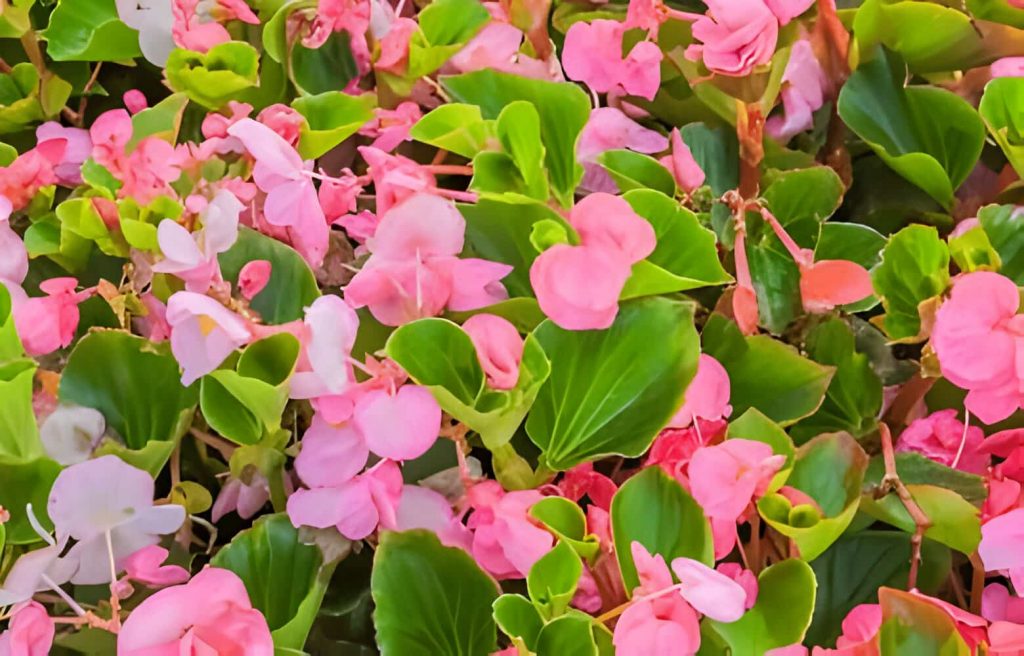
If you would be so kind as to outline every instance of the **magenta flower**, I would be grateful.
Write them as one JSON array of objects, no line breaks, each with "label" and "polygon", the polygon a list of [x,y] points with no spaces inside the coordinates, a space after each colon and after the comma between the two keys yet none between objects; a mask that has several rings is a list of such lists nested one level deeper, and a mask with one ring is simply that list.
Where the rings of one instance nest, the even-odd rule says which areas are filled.
[{"label": "magenta flower", "polygon": [[59,184],[72,187],[82,183],[81,172],[81,166],[89,157],[92,149],[92,145],[89,131],[81,128],[64,127],[55,121],[51,121],[39,125],[36,130],[36,138],[39,143],[50,141],[61,141],[65,143],[62,157],[59,163],[55,166],[53,171]]},{"label": "magenta flower", "polygon": [[956,385],[969,391],[964,402],[968,410],[986,424],[1001,421],[1024,405],[1024,372],[1019,371],[1017,363],[1024,354],[1024,316],[1017,314],[1020,298],[1017,286],[1008,278],[992,272],[976,272],[962,275],[955,282],[950,296],[939,309],[932,332],[931,343],[939,359],[943,376]]},{"label": "magenta flower", "polygon": [[249,342],[252,336],[246,321],[210,297],[184,291],[175,293],[168,301],[166,319],[171,328],[170,340],[172,351],[183,370],[182,384],[186,386],[217,368],[233,351]]},{"label": "magenta flower", "polygon": [[507,320],[498,316],[484,313],[475,315],[464,322],[462,327],[470,337],[476,349],[478,359],[487,377],[488,385],[494,389],[507,390],[515,387],[519,377],[519,367],[523,356],[524,342],[517,329]]},{"label": "magenta flower", "polygon": [[646,41],[636,44],[624,58],[622,54],[626,25],[616,20],[597,19],[589,23],[580,21],[573,24],[566,33],[562,61],[566,74],[570,79],[583,82],[597,93],[620,92],[653,100],[660,84],[660,62],[663,54],[656,44]]},{"label": "magenta flower", "polygon": [[989,464],[989,455],[981,449],[985,435],[980,427],[974,426],[967,428],[957,417],[957,409],[949,409],[935,412],[926,417],[914,420],[901,434],[896,445],[896,451],[916,452],[944,465],[983,476]]},{"label": "magenta flower", "polygon": [[252,605],[243,582],[230,570],[208,567],[193,577],[188,583],[164,589],[147,598],[132,611],[118,634],[117,656],[147,656],[155,654],[203,654],[222,656],[241,654],[248,656],[272,656],[274,652],[273,641],[265,618]]},{"label": "magenta flower", "polygon": [[272,271],[272,265],[270,261],[266,260],[252,260],[245,264],[239,272],[238,279],[238,283],[239,291],[245,299],[251,300],[264,289],[270,278]]}]

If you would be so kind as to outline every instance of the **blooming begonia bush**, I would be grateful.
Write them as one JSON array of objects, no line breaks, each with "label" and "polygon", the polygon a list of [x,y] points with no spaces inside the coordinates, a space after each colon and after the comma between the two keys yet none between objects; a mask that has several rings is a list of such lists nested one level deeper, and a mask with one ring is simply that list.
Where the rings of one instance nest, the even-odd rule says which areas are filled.
[{"label": "blooming begonia bush", "polygon": [[726,656],[1016,656],[1024,646],[1024,0],[0,0],[0,656],[92,654],[126,656]]}]

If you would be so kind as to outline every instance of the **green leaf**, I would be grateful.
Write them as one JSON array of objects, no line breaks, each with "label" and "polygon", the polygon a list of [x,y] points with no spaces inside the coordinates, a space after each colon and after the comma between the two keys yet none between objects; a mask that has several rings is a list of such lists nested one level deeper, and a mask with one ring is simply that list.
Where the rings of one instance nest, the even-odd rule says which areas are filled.
[{"label": "green leaf", "polygon": [[115,0],[60,0],[50,16],[49,24],[40,36],[47,41],[46,54],[55,61],[116,61],[129,60],[141,55],[138,33],[119,20]]},{"label": "green leaf", "polygon": [[300,130],[300,139],[297,152],[305,159],[317,159],[358,131],[362,126],[373,118],[373,110],[376,105],[376,96],[370,92],[355,96],[337,91],[331,91],[316,95],[299,97],[292,102],[292,107],[307,120]]},{"label": "green leaf", "polygon": [[842,181],[832,168],[824,166],[815,166],[810,168],[770,172],[766,177],[767,185],[762,195],[769,209],[795,240],[802,246],[811,246],[818,235],[821,223],[830,217],[840,206],[845,189]]},{"label": "green leaf", "polygon": [[[954,491],[932,485],[919,485],[911,484],[906,486],[911,495],[932,524],[925,532],[925,537],[946,545],[965,554],[973,553],[980,541],[981,535],[980,529],[979,510]],[[864,512],[878,520],[897,527],[911,534],[917,529],[915,523],[896,494],[892,493],[878,499],[874,498],[875,485],[866,485],[860,506]]]},{"label": "green leaf", "polygon": [[100,331],[90,333],[80,340],[72,352],[61,378],[60,397],[62,401],[95,408],[105,416],[108,427],[116,432],[131,449],[143,448],[150,440],[163,441],[176,439],[186,430],[197,402],[198,386],[183,387],[180,383],[179,366],[166,343],[154,344],[142,338],[118,331]]},{"label": "green leaf", "polygon": [[774,234],[767,231],[760,240],[749,239],[744,242],[754,289],[756,293],[759,317],[759,323],[775,334],[781,334],[785,329],[803,310],[799,287],[800,277],[799,269],[793,258]]},{"label": "green leaf", "polygon": [[532,601],[546,618],[555,618],[564,614],[576,591],[578,581],[582,571],[582,564],[579,556],[569,544],[560,541],[546,554],[536,561],[530,569],[527,578],[527,588]]},{"label": "green leaf", "polygon": [[10,133],[25,130],[45,118],[40,99],[40,80],[38,72],[32,64],[24,62],[14,66],[11,71],[0,75],[0,133]]},{"label": "green leaf", "polygon": [[496,626],[490,610],[500,591],[494,581],[482,571],[464,550],[442,546],[433,532],[419,530],[383,533],[374,560],[371,587],[376,607],[374,622],[382,656],[486,656],[496,649]]},{"label": "green leaf", "polygon": [[861,64],[844,85],[839,95],[838,112],[844,122],[859,136],[896,172],[925,191],[946,208],[952,207],[954,192],[963,182],[978,160],[984,142],[985,128],[976,111],[965,101],[951,92],[933,87],[917,86],[903,87],[903,66],[880,50],[874,58]]},{"label": "green leaf", "polygon": [[1024,100],[1024,80],[1014,77],[1003,77],[991,80],[985,87],[979,106],[979,112],[989,132],[1001,148],[1018,175],[1024,175],[1024,121],[1016,110]]},{"label": "green leaf", "polygon": [[655,159],[647,155],[624,149],[613,149],[601,153],[596,160],[603,166],[622,192],[637,189],[651,189],[662,193],[669,197],[674,197],[676,193],[676,186],[675,181],[671,173]]},{"label": "green leaf", "polygon": [[524,596],[517,594],[503,594],[493,602],[493,616],[499,628],[510,638],[522,640],[527,648],[534,650],[537,638],[544,625],[544,622],[535,606]]},{"label": "green leaf", "polygon": [[834,318],[816,326],[808,335],[806,349],[811,358],[818,363],[835,367],[835,372],[821,406],[815,414],[801,421],[793,430],[793,436],[797,441],[827,432],[846,431],[857,437],[861,436],[873,430],[882,404],[882,383],[871,367],[868,357],[856,351],[854,333],[842,319]]},{"label": "green leaf", "polygon": [[[643,453],[681,404],[686,387],[695,373],[699,347],[693,324],[693,305],[659,298],[623,302],[611,328],[599,331],[567,331],[546,320],[533,332],[551,361],[551,375],[541,389],[525,425],[529,436],[543,452],[544,461],[549,468],[562,470],[608,454],[619,454],[634,457]],[[652,349],[651,344],[659,344],[662,348]]]},{"label": "green leaf", "polygon": [[934,654],[938,656],[969,656],[972,652],[964,642],[959,633],[955,622],[948,612],[918,595],[889,588],[881,588],[879,594],[883,622],[879,636],[880,656],[902,656],[906,654]]},{"label": "green leaf", "polygon": [[490,15],[485,6],[478,0],[435,0],[419,13],[418,19],[421,32],[430,46],[447,46],[467,43],[490,19]]},{"label": "green leaf", "polygon": [[[691,150],[695,160],[706,175],[705,183],[710,187],[714,196],[719,197],[727,191],[739,187],[739,147],[734,129],[728,129],[728,126],[718,127],[710,127],[701,123],[691,123],[682,127],[680,131],[684,141]],[[711,211],[712,225],[721,242],[726,246],[732,247],[734,238],[734,229],[730,220],[731,212],[725,204],[716,202]]]},{"label": "green leaf", "polygon": [[708,286],[725,284],[733,280],[720,263],[714,233],[702,226],[696,216],[673,199],[655,190],[637,189],[622,195],[635,212],[651,224],[657,237],[656,249],[645,260],[636,264],[622,294],[623,298],[682,291]]},{"label": "green leaf", "polygon": [[847,433],[836,433],[816,437],[798,449],[793,469],[786,481],[787,486],[805,493],[818,504],[820,510],[808,504],[793,505],[786,497],[776,493],[770,493],[757,502],[758,511],[768,524],[794,541],[803,560],[812,561],[824,552],[846,530],[858,510],[862,480],[869,460],[862,448]]},{"label": "green leaf", "polygon": [[599,551],[599,542],[597,536],[586,534],[586,519],[583,511],[578,504],[563,497],[550,496],[542,499],[531,506],[529,514],[562,541],[568,543],[580,557],[592,561]]},{"label": "green leaf", "polygon": [[834,259],[843,259],[855,262],[868,269],[872,269],[881,259],[881,253],[886,244],[886,238],[869,226],[852,223],[823,223],[815,246],[814,257],[815,261]]},{"label": "green leaf", "polygon": [[544,626],[537,639],[537,656],[597,656],[598,653],[592,630],[593,622],[590,617],[583,615],[568,615],[557,619]]},{"label": "green leaf", "polygon": [[881,297],[886,313],[883,325],[888,336],[893,339],[915,339],[921,330],[921,320],[918,307],[922,302],[944,292],[949,283],[949,251],[947,246],[939,237],[935,228],[922,225],[910,225],[893,235],[884,249],[881,264],[873,271],[872,280],[876,292]]},{"label": "green leaf", "polygon": [[993,247],[982,225],[976,225],[956,236],[950,235],[946,237],[951,257],[961,272],[988,271],[996,271],[1000,269],[1001,261],[998,253]]},{"label": "green leaf", "polygon": [[442,83],[456,101],[478,105],[485,119],[496,119],[505,106],[517,100],[524,100],[533,104],[539,113],[541,137],[546,153],[546,164],[553,192],[563,207],[571,206],[572,194],[582,177],[583,169],[575,159],[575,142],[589,116],[590,103],[585,93],[575,84],[536,80],[490,70],[481,70],[460,75],[443,78]]},{"label": "green leaf", "polygon": [[139,112],[132,117],[133,134],[127,148],[133,148],[143,139],[149,136],[154,136],[172,144],[176,143],[185,109],[188,103],[188,97],[183,93],[176,93],[168,96],[155,105]]},{"label": "green leaf", "polygon": [[[841,632],[841,622],[854,607],[863,603],[877,603],[877,592],[880,587],[905,587],[909,573],[911,547],[909,535],[896,532],[870,530],[842,537],[811,564],[818,583],[818,587],[812,624],[806,638],[808,643],[818,645],[832,645]],[[924,594],[934,594],[945,581],[949,573],[951,562],[949,549],[926,539],[922,545],[922,561],[917,584]]]},{"label": "green leaf", "polygon": [[5,365],[13,360],[19,359],[25,354],[13,319],[11,295],[6,286],[0,285],[0,334],[0,365]]},{"label": "green leaf", "polygon": [[280,427],[282,415],[289,396],[288,382],[298,359],[300,347],[298,340],[288,333],[280,333],[250,344],[243,352],[235,369],[217,369],[201,379],[200,402],[204,418],[219,434],[239,444],[256,444],[264,437],[275,433]]},{"label": "green leaf", "polygon": [[1024,231],[1020,230],[1022,218],[1018,207],[1011,205],[992,205],[981,209],[978,213],[978,219],[992,246],[997,251],[1000,262],[999,272],[1013,280],[1019,285],[1024,284]]},{"label": "green leaf", "polygon": [[26,509],[27,504],[32,504],[33,512],[45,530],[52,530],[53,525],[50,521],[46,511],[49,494],[54,481],[61,470],[60,465],[46,457],[38,457],[31,459],[20,459],[2,455],[0,459],[0,480],[5,481],[0,488],[0,505],[10,513],[11,519],[5,523],[7,544],[14,545],[35,543],[41,540],[29,521]]},{"label": "green leaf", "polygon": [[657,466],[646,468],[623,484],[614,497],[611,505],[610,516],[616,554],[627,594],[631,595],[639,580],[631,552],[631,545],[635,541],[644,546],[650,554],[661,554],[667,563],[678,557],[686,557],[711,565],[714,561],[712,535],[710,525],[699,505],[680,484]]},{"label": "green leaf", "polygon": [[531,334],[526,340],[517,384],[512,390],[495,390],[488,387],[472,340],[458,325],[444,319],[426,318],[403,325],[392,333],[385,348],[387,355],[401,365],[417,383],[428,387],[444,410],[479,434],[488,448],[493,450],[506,444],[522,422],[550,371],[548,360],[536,337]]},{"label": "green leaf", "polygon": [[172,50],[165,67],[165,75],[172,90],[184,93],[193,101],[211,110],[219,109],[241,92],[256,86],[259,82],[259,54],[253,46],[246,42],[231,41],[215,45],[205,53],[181,49]]},{"label": "green leaf", "polygon": [[358,69],[349,44],[350,38],[346,31],[333,32],[318,49],[310,49],[297,42],[292,45],[289,53],[290,65],[287,67],[290,79],[301,93],[311,95],[344,90],[352,79],[358,75]]},{"label": "green leaf", "polygon": [[515,269],[502,281],[511,296],[534,296],[529,277],[529,270],[538,253],[530,239],[535,224],[544,220],[551,220],[570,230],[568,223],[555,211],[541,203],[531,201],[522,203],[513,202],[508,199],[499,200],[483,197],[476,204],[460,204],[458,208],[466,220],[466,248],[478,257],[511,265]]},{"label": "green leaf", "polygon": [[213,566],[232,570],[244,582],[253,606],[265,616],[276,647],[298,649],[303,646],[322,601],[336,563],[324,564],[320,548],[300,542],[298,531],[284,513],[259,517],[250,528],[241,532],[210,561]]},{"label": "green leaf", "polygon": [[486,150],[477,154],[473,161],[473,177],[470,183],[470,189],[486,197],[522,202],[532,200],[546,202],[549,194],[547,175],[544,169],[545,149],[541,141],[540,117],[534,106],[525,101],[512,101],[502,109],[495,124],[497,139],[502,151]]},{"label": "green leaf", "polygon": [[479,106],[460,103],[443,104],[432,110],[421,118],[410,130],[410,136],[416,140],[470,159],[486,148],[489,139],[495,136],[493,122],[484,120]]},{"label": "green leaf", "polygon": [[[988,494],[984,478],[980,476],[945,466],[919,453],[913,452],[897,452],[895,456],[896,471],[905,485],[931,485],[947,489],[954,492],[972,504],[980,506],[985,500]],[[878,485],[884,476],[884,462],[880,455],[872,458],[865,475],[865,483]]]},{"label": "green leaf", "polygon": [[134,467],[147,471],[154,479],[158,477],[169,459],[177,443],[173,441],[150,441],[142,449],[129,449],[116,440],[105,438],[93,453],[94,457],[99,457],[103,455],[115,455]]},{"label": "green leaf", "polygon": [[733,654],[761,656],[770,649],[801,642],[810,624],[815,601],[817,584],[811,567],[803,561],[790,559],[775,564],[762,571],[758,577],[758,597],[754,606],[735,622],[726,624],[708,619],[706,621],[732,649]]},{"label": "green leaf", "polygon": [[272,266],[270,278],[263,290],[252,299],[251,307],[258,312],[266,324],[281,324],[304,317],[303,309],[321,296],[316,280],[308,265],[296,251],[283,243],[248,228],[240,228],[237,240],[231,249],[219,255],[218,259],[225,279],[235,284],[243,266],[252,260],[269,260]]},{"label": "green leaf", "polygon": [[32,402],[34,377],[36,369],[36,363],[29,359],[15,359],[0,366],[0,455],[23,460],[45,455],[40,441]]},{"label": "green leaf", "polygon": [[731,401],[734,415],[741,415],[749,408],[756,408],[773,421],[786,426],[814,413],[820,407],[835,370],[814,362],[799,355],[795,348],[764,335],[743,337],[734,323],[714,313],[703,331],[704,352],[718,360],[728,372],[731,385]]}]

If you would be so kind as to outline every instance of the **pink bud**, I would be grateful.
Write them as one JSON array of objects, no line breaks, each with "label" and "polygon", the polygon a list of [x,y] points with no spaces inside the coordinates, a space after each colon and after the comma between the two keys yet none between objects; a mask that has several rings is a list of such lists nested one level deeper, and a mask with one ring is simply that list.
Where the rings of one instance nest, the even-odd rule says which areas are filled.
[{"label": "pink bud", "polygon": [[266,260],[253,260],[244,265],[239,273],[238,284],[240,290],[242,294],[246,299],[250,300],[262,291],[269,280],[272,270],[272,266],[270,262]]}]

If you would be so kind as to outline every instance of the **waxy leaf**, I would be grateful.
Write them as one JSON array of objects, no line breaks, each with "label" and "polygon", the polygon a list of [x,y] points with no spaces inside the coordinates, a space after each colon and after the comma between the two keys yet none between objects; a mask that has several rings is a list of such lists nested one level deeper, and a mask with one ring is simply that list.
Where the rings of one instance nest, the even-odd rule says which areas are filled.
[{"label": "waxy leaf", "polygon": [[50,16],[49,24],[41,35],[47,42],[46,54],[55,61],[119,61],[132,59],[141,55],[138,32],[130,28],[119,20],[115,0],[60,0]]},{"label": "waxy leaf", "polygon": [[193,101],[211,110],[218,109],[242,92],[257,85],[259,81],[259,55],[255,48],[246,42],[231,41],[217,44],[204,53],[180,49],[173,50],[168,59],[165,72],[169,84],[173,90],[185,93]]},{"label": "waxy leaf", "polygon": [[943,656],[969,656],[972,652],[965,643],[958,630],[956,621],[947,611],[917,595],[890,588],[881,588],[879,592],[879,602],[881,606],[883,623],[879,635],[880,656],[901,656],[905,654],[935,654]]},{"label": "waxy leaf", "polygon": [[26,506],[31,503],[33,512],[45,530],[52,530],[53,526],[47,514],[47,503],[51,487],[62,468],[58,463],[46,457],[38,457],[31,459],[20,459],[0,454],[0,476],[4,482],[0,489],[0,504],[10,515],[10,520],[4,524],[6,531],[6,542],[11,545],[30,544],[42,541],[28,518]]},{"label": "waxy leaf", "polygon": [[991,80],[985,87],[978,110],[989,132],[1002,149],[1008,160],[1019,175],[1024,174],[1024,119],[1017,110],[1024,101],[1024,79],[1013,77],[1004,77]]},{"label": "waxy leaf", "polygon": [[1023,219],[1019,208],[1011,205],[992,205],[981,209],[978,213],[978,219],[989,241],[999,255],[999,273],[1012,279],[1019,285],[1024,283],[1024,231],[1020,230]]},{"label": "waxy leaf", "polygon": [[312,96],[302,96],[292,102],[292,107],[306,118],[306,123],[301,127],[298,153],[305,159],[314,159],[323,155],[359,130],[362,126],[373,118],[373,109],[376,104],[375,95],[368,93],[356,96],[335,91]]},{"label": "waxy leaf", "polygon": [[674,197],[676,192],[676,185],[672,174],[653,157],[625,149],[615,149],[606,151],[598,156],[598,162],[603,166],[622,192],[638,189],[648,189],[662,193],[669,197]]},{"label": "waxy leaf", "polygon": [[886,312],[882,325],[890,338],[916,340],[921,329],[920,303],[944,292],[949,283],[949,251],[947,245],[939,238],[935,228],[921,225],[910,225],[891,237],[883,252],[882,263],[873,271],[872,280],[876,292],[881,298]]},{"label": "waxy leaf", "polygon": [[488,139],[495,136],[493,122],[484,119],[478,106],[460,103],[452,103],[439,106],[422,117],[410,130],[410,136],[414,139],[454,153],[470,159],[474,157],[488,145]]},{"label": "waxy leaf", "polygon": [[[974,552],[981,539],[979,510],[954,491],[932,485],[908,484],[907,489],[932,524],[925,532],[925,537],[936,541],[968,555]],[[879,499],[875,498],[876,484],[866,482],[860,508],[870,516],[910,533],[915,532],[916,524],[895,493],[891,493]]]}]

